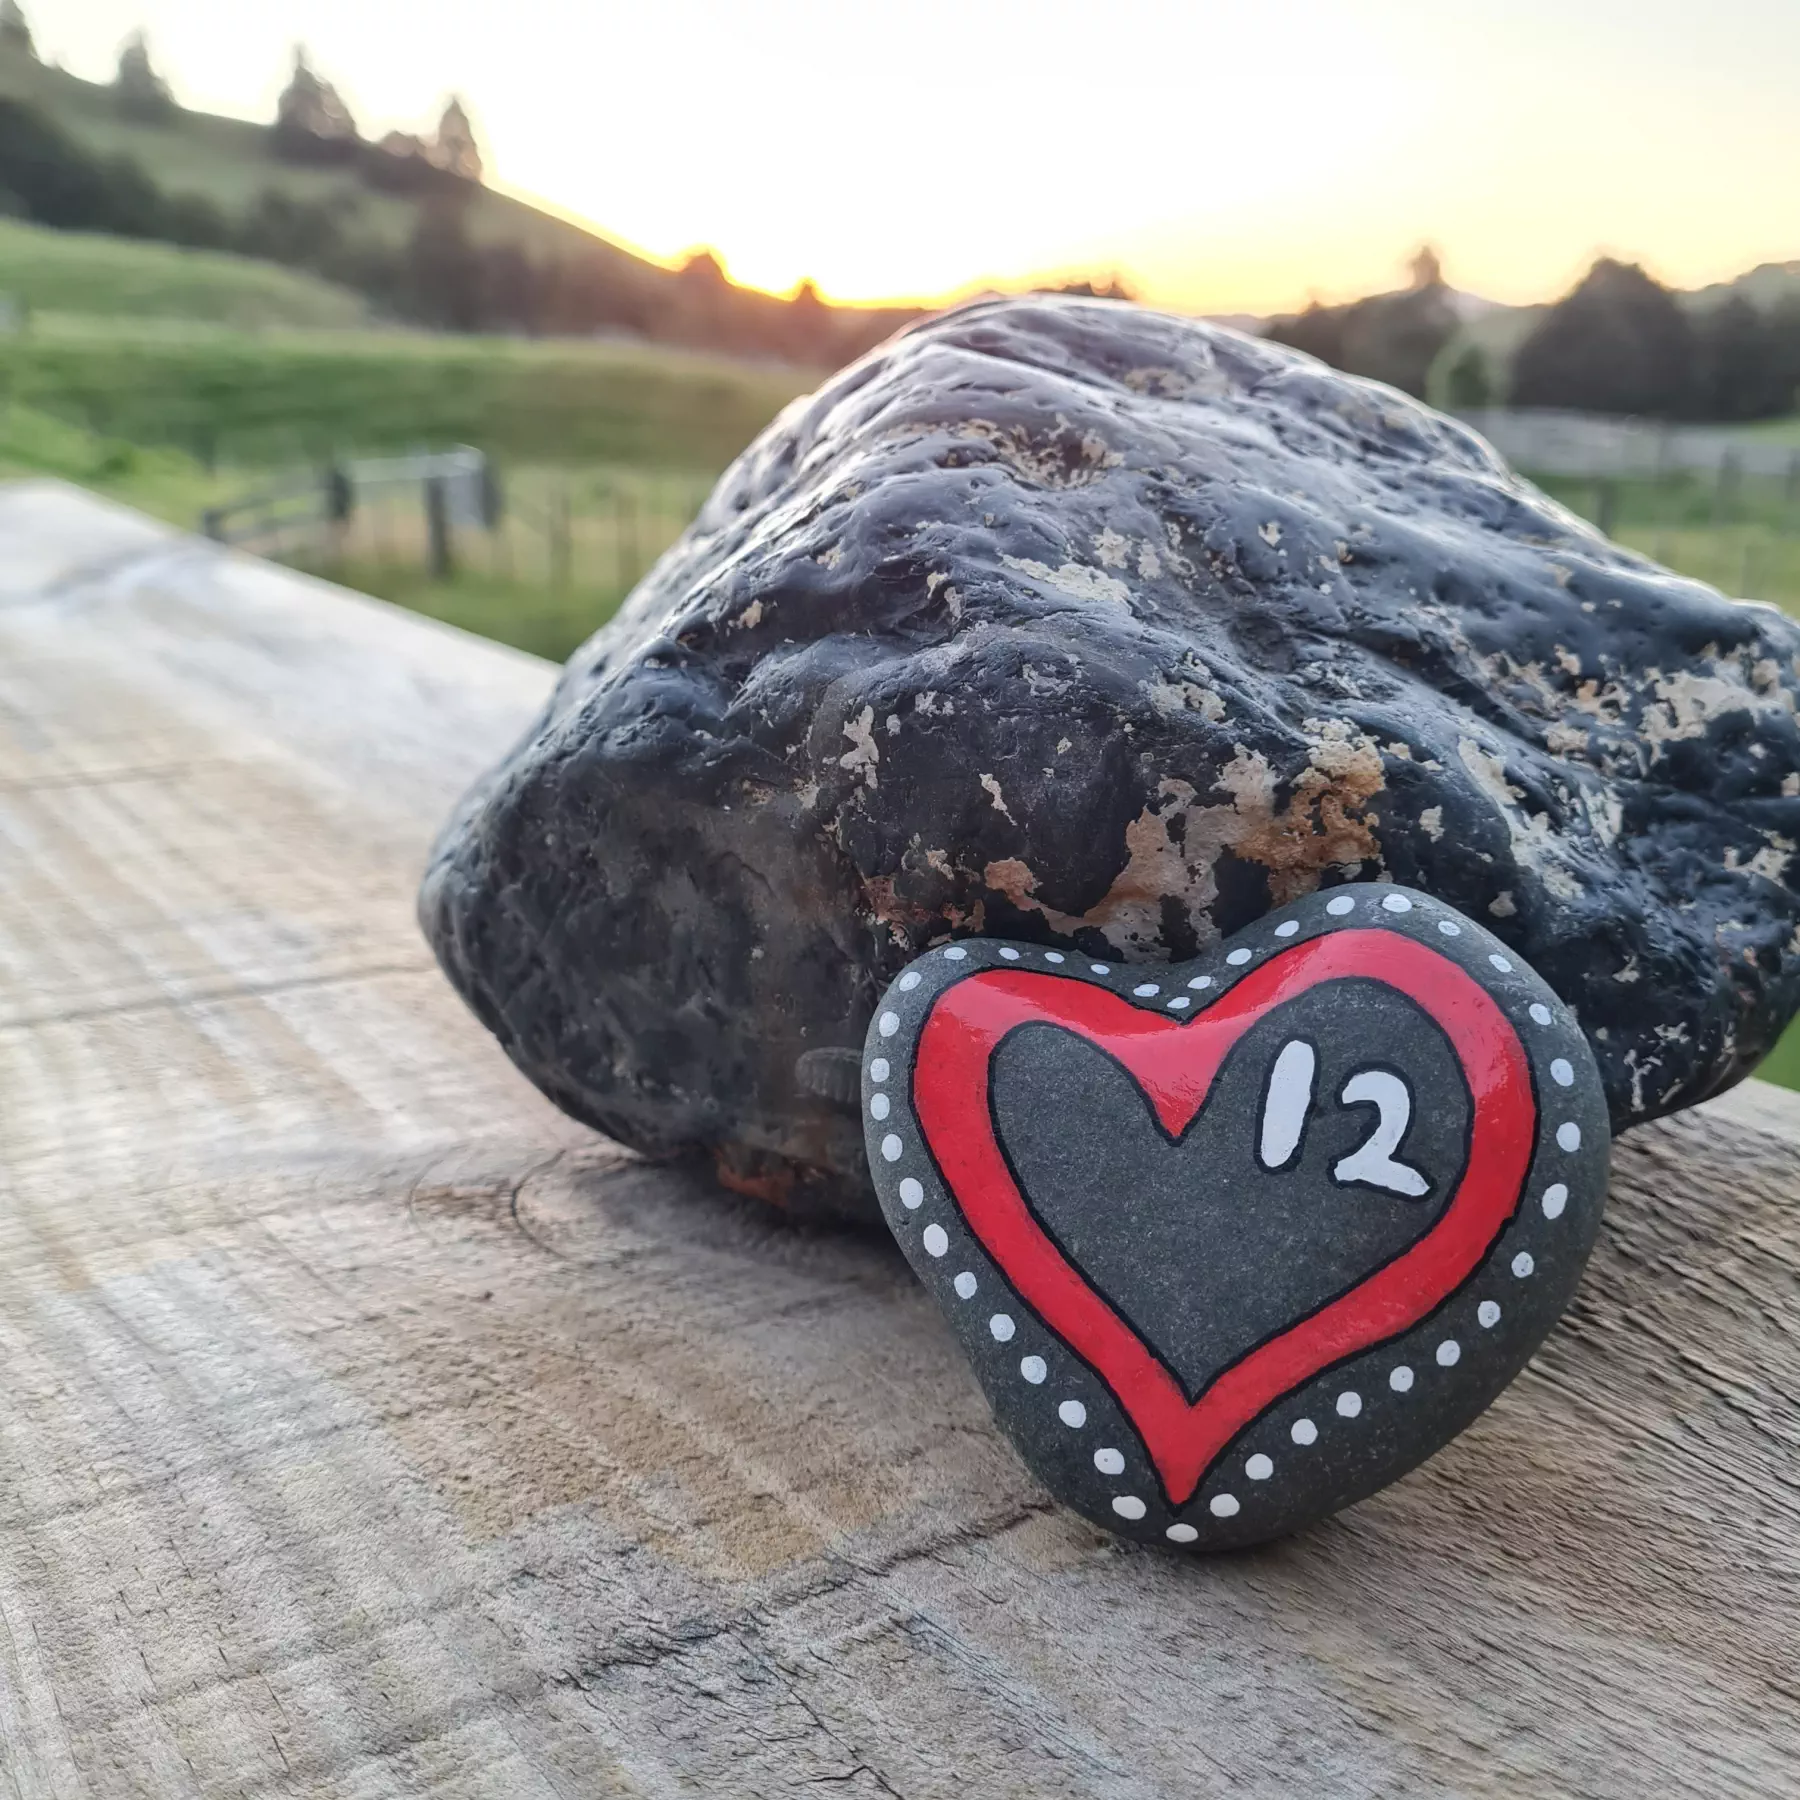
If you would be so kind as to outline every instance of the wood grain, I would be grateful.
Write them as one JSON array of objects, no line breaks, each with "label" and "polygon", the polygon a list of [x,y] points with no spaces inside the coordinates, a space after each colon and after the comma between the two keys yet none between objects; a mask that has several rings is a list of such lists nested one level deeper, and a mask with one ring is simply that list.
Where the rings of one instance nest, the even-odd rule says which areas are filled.
[{"label": "wood grain", "polygon": [[525,725],[551,679],[546,666],[276,570],[220,555],[63,488],[0,489],[0,1653],[0,1791],[15,1795],[1012,1795],[1763,1794],[1800,1791],[1800,1103],[1758,1086],[1620,1142],[1606,1231],[1576,1307],[1526,1375],[1478,1425],[1411,1479],[1299,1541],[1211,1563],[1119,1546],[1046,1502],[998,1436],[940,1321],[885,1240],[793,1228],[689,1178],[650,1168],[562,1119],[515,1074],[438,978],[411,922],[411,893],[429,835],[459,789]]}]

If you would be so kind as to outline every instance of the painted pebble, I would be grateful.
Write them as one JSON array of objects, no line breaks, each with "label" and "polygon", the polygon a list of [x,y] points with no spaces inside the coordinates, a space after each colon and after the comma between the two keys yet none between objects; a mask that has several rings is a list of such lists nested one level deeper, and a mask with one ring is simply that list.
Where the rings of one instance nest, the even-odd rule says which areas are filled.
[{"label": "painted pebble", "polygon": [[1290,1533],[1372,1493],[1420,1463],[1477,1417],[1523,1366],[1568,1303],[1593,1242],[1606,1188],[1610,1132],[1598,1070],[1577,1023],[1546,983],[1484,928],[1424,894],[1370,883],[1329,890],[1271,914],[1190,966],[1146,971],[977,938],[917,959],[879,1005],[865,1052],[863,1098],[871,1167],[888,1224],[959,1335],[1002,1426],[1044,1484],[1087,1517],[1129,1537],[1204,1551]]}]

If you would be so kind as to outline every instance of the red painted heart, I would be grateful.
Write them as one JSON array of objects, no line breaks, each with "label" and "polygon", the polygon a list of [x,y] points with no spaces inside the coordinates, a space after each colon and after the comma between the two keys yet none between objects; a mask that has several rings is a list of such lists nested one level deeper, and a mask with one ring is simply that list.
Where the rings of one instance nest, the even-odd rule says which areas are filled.
[{"label": "red painted heart", "polygon": [[[1500,1007],[1464,969],[1423,943],[1382,929],[1350,929],[1282,951],[1207,1009],[1185,1021],[1138,1008],[1109,990],[1063,976],[991,969],[953,984],[938,997],[920,1033],[912,1093],[914,1111],[946,1187],[968,1225],[1024,1302],[1110,1390],[1141,1435],[1172,1507],[1186,1503],[1222,1451],[1258,1416],[1301,1384],[1343,1360],[1398,1336],[1425,1319],[1475,1273],[1516,1211],[1537,1134],[1537,1113],[1528,1056]],[[1346,979],[1377,980],[1413,1001],[1439,1025],[1459,1062],[1473,1103],[1469,1153],[1455,1192],[1431,1229],[1348,1291],[1249,1350],[1190,1401],[1172,1371],[1066,1256],[1034,1216],[1001,1151],[990,1103],[990,1063],[1003,1038],[1020,1025],[1045,1022],[1077,1034],[1115,1059],[1141,1087],[1167,1133],[1178,1138],[1199,1114],[1228,1051],[1263,1016],[1326,982]]]}]

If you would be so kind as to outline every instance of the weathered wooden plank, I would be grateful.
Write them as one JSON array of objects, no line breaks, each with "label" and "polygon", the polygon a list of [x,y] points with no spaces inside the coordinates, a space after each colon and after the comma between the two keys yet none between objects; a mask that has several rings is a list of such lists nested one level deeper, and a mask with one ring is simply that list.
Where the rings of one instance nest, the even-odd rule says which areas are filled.
[{"label": "weathered wooden plank", "polygon": [[1197,1564],[1114,1544],[1045,1502],[997,1436],[935,1312],[881,1239],[791,1229],[747,1203],[637,1161],[561,1119],[512,1072],[436,975],[410,921],[412,887],[430,832],[460,786],[524,725],[549,684],[545,666],[170,535],[68,490],[0,490],[0,1687],[0,1766],[14,1795],[885,1793],[903,1795],[1766,1793],[1800,1787],[1800,1233],[1794,1210],[1800,1105],[1758,1087],[1621,1142],[1608,1226],[1576,1309],[1514,1391],[1432,1466],[1300,1542]]}]

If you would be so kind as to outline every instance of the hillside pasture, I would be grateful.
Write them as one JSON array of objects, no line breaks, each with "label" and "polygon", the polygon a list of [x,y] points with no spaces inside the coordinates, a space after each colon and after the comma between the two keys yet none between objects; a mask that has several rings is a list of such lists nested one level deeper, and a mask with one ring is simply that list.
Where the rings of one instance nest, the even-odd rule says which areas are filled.
[{"label": "hillside pasture", "polygon": [[207,462],[270,464],[359,451],[468,443],[496,455],[545,462],[599,462],[718,471],[791,399],[817,385],[815,373],[617,341],[452,337],[402,331],[279,333],[122,326],[46,316],[27,334],[0,341],[0,388],[15,400],[113,439],[185,449]]},{"label": "hillside pasture", "polygon": [[247,257],[103,235],[60,231],[14,219],[0,219],[0,293],[32,314],[46,311],[111,317],[122,320],[177,319],[253,330],[279,327],[328,330],[364,327],[370,323],[369,307],[360,295],[321,279]]}]

